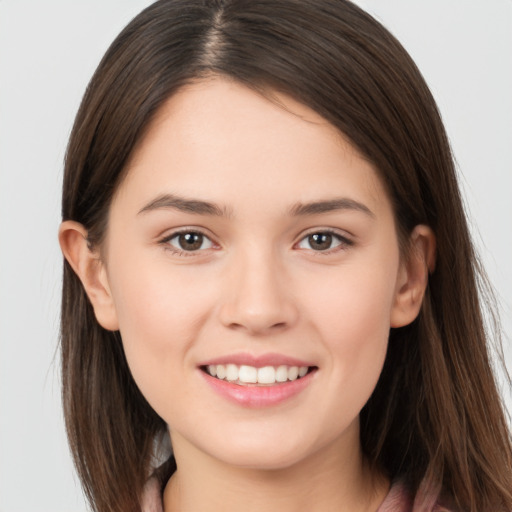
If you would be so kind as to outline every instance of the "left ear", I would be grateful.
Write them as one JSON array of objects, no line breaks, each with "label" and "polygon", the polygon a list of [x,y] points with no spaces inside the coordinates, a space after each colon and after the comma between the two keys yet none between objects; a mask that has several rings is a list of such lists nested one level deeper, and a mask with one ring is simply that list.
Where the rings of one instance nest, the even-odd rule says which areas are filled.
[{"label": "left ear", "polygon": [[419,313],[428,282],[428,275],[435,269],[436,240],[432,229],[425,225],[417,225],[411,233],[408,245],[409,249],[400,266],[397,279],[394,304],[391,312],[390,327],[401,327],[412,323]]}]

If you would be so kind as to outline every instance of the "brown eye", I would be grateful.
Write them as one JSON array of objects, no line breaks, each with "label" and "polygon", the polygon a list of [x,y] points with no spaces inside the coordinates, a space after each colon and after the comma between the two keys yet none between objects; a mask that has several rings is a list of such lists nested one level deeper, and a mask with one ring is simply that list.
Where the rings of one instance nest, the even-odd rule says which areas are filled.
[{"label": "brown eye", "polygon": [[310,250],[319,252],[326,251],[340,247],[352,245],[351,241],[337,234],[327,231],[325,232],[318,232],[312,233],[304,237],[298,244],[298,248]]},{"label": "brown eye", "polygon": [[212,247],[212,243],[210,239],[205,236],[201,233],[197,232],[183,232],[175,235],[168,239],[168,243],[175,249],[181,251],[185,251],[190,252],[208,249]]},{"label": "brown eye", "polygon": [[317,250],[320,251],[330,249],[332,244],[333,238],[331,234],[327,233],[316,233],[308,236],[308,242],[310,246],[313,250]]}]

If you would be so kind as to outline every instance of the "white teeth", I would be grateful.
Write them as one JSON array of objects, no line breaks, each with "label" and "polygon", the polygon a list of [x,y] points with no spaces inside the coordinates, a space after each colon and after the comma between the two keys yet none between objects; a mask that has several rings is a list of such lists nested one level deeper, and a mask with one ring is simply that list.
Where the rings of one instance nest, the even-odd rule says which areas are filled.
[{"label": "white teeth", "polygon": [[226,377],[226,367],[223,365],[216,365],[216,376],[217,378],[222,380],[223,379]]},{"label": "white teeth", "polygon": [[231,381],[237,381],[239,378],[239,370],[237,366],[233,364],[229,364],[227,365],[226,366],[226,380]]},{"label": "white teeth", "polygon": [[297,366],[293,366],[288,369],[288,380],[290,380],[292,381],[297,379],[298,377],[299,369]]},{"label": "white teeth", "polygon": [[241,382],[248,383],[256,383],[257,381],[257,375],[258,371],[257,368],[249,366],[243,365],[241,366],[240,367],[239,375],[239,379]]},{"label": "white teeth", "polygon": [[231,382],[238,382],[242,384],[256,384],[269,385],[289,381],[293,381],[303,377],[308,373],[308,366],[290,366],[282,365],[275,367],[269,366],[258,368],[246,365],[238,366],[234,364],[221,365],[209,365],[205,368],[210,375],[221,380],[225,379]]},{"label": "white teeth", "polygon": [[283,365],[280,365],[276,370],[276,381],[279,382],[286,382],[288,378],[288,367]]},{"label": "white teeth", "polygon": [[275,370],[272,366],[267,366],[258,369],[257,376],[258,383],[263,384],[274,384],[276,379],[275,378],[276,371]]}]

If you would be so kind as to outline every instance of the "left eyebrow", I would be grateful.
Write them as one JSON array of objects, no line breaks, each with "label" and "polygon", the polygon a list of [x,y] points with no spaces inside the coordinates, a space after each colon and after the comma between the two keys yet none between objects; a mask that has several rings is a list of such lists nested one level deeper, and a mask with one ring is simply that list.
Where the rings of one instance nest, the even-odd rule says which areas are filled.
[{"label": "left eyebrow", "polygon": [[198,199],[185,198],[170,194],[162,194],[147,204],[137,213],[139,214],[162,209],[172,209],[192,214],[214,216],[229,217],[230,215],[228,209],[220,207],[216,204]]},{"label": "left eyebrow", "polygon": [[308,203],[296,203],[290,210],[290,214],[293,216],[297,216],[312,215],[332,212],[342,210],[356,211],[361,212],[375,219],[375,214],[364,204],[349,198],[335,198],[328,200],[316,201]]}]

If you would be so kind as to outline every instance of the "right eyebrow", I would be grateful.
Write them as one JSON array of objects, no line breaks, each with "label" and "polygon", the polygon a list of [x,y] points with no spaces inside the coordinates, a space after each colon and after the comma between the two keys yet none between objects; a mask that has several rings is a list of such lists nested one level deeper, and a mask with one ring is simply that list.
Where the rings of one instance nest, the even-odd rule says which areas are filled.
[{"label": "right eyebrow", "polygon": [[202,200],[182,197],[171,194],[162,194],[149,202],[137,213],[140,214],[152,211],[164,209],[173,209],[188,213],[203,215],[229,217],[230,213],[226,207],[222,207],[214,203]]},{"label": "right eyebrow", "polygon": [[364,204],[353,199],[342,197],[325,200],[315,201],[308,203],[298,203],[293,206],[290,211],[291,215],[296,216],[321,214],[336,211],[357,211],[365,214],[372,218],[375,218],[375,214]]}]

